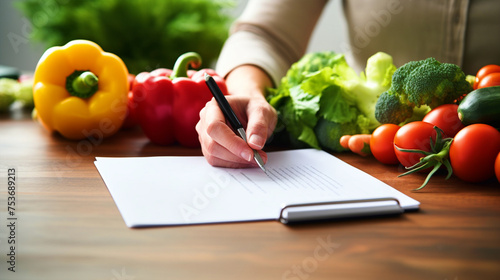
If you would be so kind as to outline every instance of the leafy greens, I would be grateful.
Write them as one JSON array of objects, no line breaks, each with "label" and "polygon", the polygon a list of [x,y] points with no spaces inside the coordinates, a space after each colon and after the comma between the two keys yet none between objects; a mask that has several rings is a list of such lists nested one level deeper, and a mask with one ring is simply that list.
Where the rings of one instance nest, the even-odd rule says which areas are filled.
[{"label": "leafy greens", "polygon": [[297,62],[293,64],[277,88],[269,88],[267,98],[269,102],[278,111],[279,123],[276,129],[276,133],[287,135],[292,145],[297,147],[306,146],[337,152],[345,150],[339,144],[340,136],[362,133],[370,133],[381,124],[374,117],[375,105],[380,94],[390,87],[392,75],[396,69],[390,55],[380,52],[369,58],[365,72],[359,75],[348,65],[343,54],[332,52],[317,52],[307,54]]},{"label": "leafy greens", "polygon": [[22,11],[32,24],[31,37],[46,44],[46,47],[61,46],[74,39],[85,39],[93,41],[100,45],[105,51],[118,55],[126,64],[130,72],[136,74],[143,71],[150,71],[160,67],[171,68],[178,56],[189,51],[197,52],[202,56],[205,65],[209,66],[217,57],[228,35],[229,25],[233,19],[230,13],[235,1],[227,0],[95,0],[78,1],[56,0],[25,0],[16,2],[17,7]]}]

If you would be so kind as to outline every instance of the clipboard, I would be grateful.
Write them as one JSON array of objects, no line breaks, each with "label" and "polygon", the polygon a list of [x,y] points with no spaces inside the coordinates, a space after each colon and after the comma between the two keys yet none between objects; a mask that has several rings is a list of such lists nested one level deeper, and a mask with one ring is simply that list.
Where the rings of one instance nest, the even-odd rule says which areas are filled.
[{"label": "clipboard", "polygon": [[[245,169],[218,168],[209,165],[203,157],[168,157],[97,158],[95,164],[111,194],[127,226],[132,227],[165,226],[258,221],[277,221],[284,224],[329,219],[400,214],[407,211],[418,210],[420,203],[383,182],[323,151],[312,149],[269,152],[266,167],[267,175],[257,168]],[[196,176],[192,175],[196,168]]]},{"label": "clipboard", "polygon": [[279,221],[284,224],[336,219],[387,215],[396,215],[404,213],[404,209],[400,204],[399,200],[392,198],[378,198],[376,199],[350,200],[346,201],[323,202],[315,203],[296,204],[286,205],[280,211]]}]

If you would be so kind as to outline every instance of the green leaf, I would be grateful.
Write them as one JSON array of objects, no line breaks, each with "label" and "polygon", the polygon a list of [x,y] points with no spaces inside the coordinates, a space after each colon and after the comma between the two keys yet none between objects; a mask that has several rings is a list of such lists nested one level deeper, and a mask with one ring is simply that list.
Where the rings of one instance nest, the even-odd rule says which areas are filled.
[{"label": "green leaf", "polygon": [[351,122],[355,120],[359,114],[359,110],[353,105],[348,103],[341,92],[342,89],[338,86],[333,84],[324,89],[323,93],[321,96],[319,115],[332,122],[345,123]]},{"label": "green leaf", "polygon": [[300,86],[295,86],[290,89],[290,95],[292,103],[293,108],[295,111],[296,116],[300,121],[308,126],[313,127],[315,126],[318,119],[316,114],[320,108],[319,104],[320,96],[318,95],[312,95],[304,92]]},{"label": "green leaf", "polygon": [[103,1],[99,0],[74,1],[57,0],[26,0],[16,1],[16,5],[33,25],[31,35],[33,39],[43,42],[47,48],[53,46],[61,46],[74,39],[85,39],[93,41],[100,45],[105,51],[118,55],[125,63],[130,72],[136,74],[143,71],[151,71],[159,67],[172,68],[177,57],[185,52],[192,51],[199,53],[204,61],[204,67],[210,67],[218,56],[223,44],[229,33],[229,26],[234,19],[231,15],[231,10],[236,6],[235,1],[229,0],[110,0]]},{"label": "green leaf", "polygon": [[299,140],[309,145],[309,146],[317,148],[318,146],[316,137],[312,128],[305,123],[299,116],[293,102],[287,102],[280,109],[280,121],[284,124],[286,129],[294,138]]},{"label": "green leaf", "polygon": [[320,147],[314,131],[311,127],[304,126],[301,133],[298,138],[299,140],[304,142],[308,144],[312,147],[318,149],[320,149]]}]

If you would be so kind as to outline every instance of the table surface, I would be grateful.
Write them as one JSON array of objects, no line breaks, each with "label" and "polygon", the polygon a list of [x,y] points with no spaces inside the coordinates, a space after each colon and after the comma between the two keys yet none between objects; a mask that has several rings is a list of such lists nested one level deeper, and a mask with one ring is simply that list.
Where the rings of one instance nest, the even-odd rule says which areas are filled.
[{"label": "table surface", "polygon": [[[500,279],[500,184],[494,179],[481,184],[468,184],[453,177],[446,181],[443,174],[435,176],[426,188],[417,192],[411,191],[422,183],[425,175],[419,174],[396,178],[404,170],[399,166],[385,166],[372,159],[347,153],[335,154],[338,158],[364,171],[421,202],[421,210],[398,216],[354,219],[286,226],[276,221],[133,229],[126,227],[114,202],[93,163],[95,156],[202,155],[198,149],[189,149],[177,146],[158,146],[150,143],[138,128],[128,129],[102,141],[69,141],[47,131],[21,113],[0,117],[0,279],[111,279],[115,280],[144,279],[422,279],[451,280],[474,279]],[[8,168],[15,168],[16,181],[15,232],[10,232],[7,208]],[[9,271],[11,255],[9,240],[15,240],[15,272]]]}]

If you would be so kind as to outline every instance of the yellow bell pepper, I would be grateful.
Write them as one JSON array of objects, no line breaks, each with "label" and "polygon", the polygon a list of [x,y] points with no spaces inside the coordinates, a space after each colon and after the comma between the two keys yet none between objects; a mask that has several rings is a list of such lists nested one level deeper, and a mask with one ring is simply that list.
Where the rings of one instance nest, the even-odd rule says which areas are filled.
[{"label": "yellow bell pepper", "polygon": [[129,90],[128,71],[124,63],[118,56],[103,51],[100,46],[93,42],[85,40],[74,40],[61,47],[51,47],[43,54],[36,67],[34,78],[33,92],[35,107],[39,121],[50,131],[57,131],[66,138],[77,140],[92,137],[104,138],[113,134],[119,130],[126,116],[127,95]]}]

